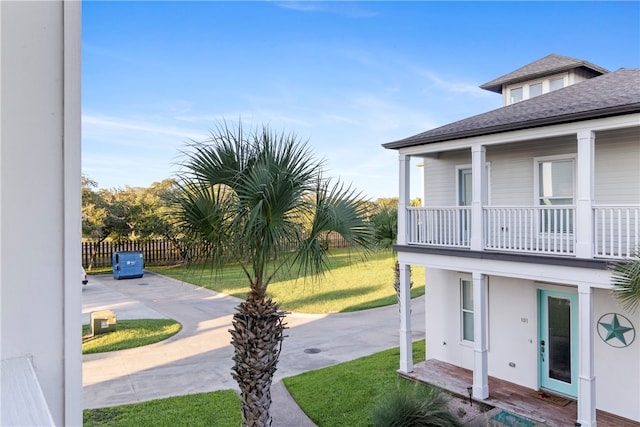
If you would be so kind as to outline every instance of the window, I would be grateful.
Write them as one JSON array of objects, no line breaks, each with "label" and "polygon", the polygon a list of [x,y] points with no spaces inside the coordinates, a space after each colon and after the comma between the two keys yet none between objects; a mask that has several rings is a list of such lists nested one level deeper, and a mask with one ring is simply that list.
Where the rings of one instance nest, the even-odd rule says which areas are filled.
[{"label": "window", "polygon": [[542,94],[543,88],[542,83],[537,83],[529,86],[529,98],[532,98],[538,96]]},{"label": "window", "polygon": [[469,280],[461,280],[461,303],[462,308],[461,312],[462,334],[462,340],[472,342],[474,341],[474,318],[473,295],[473,283]]},{"label": "window", "polygon": [[574,187],[573,183],[574,169],[574,163],[573,159],[562,159],[564,160],[541,161],[538,164],[539,190],[539,205],[569,205],[573,204],[573,193]]},{"label": "window", "polygon": [[573,233],[574,211],[572,206],[563,207],[563,205],[574,205],[574,158],[556,158],[554,159],[537,159],[538,190],[537,199],[538,205],[550,207],[539,211],[539,221],[540,231],[544,233]]},{"label": "window", "polygon": [[559,78],[555,79],[551,79],[549,83],[550,87],[550,89],[548,90],[552,91],[563,88],[564,86],[564,78]]},{"label": "window", "polygon": [[515,88],[510,90],[510,104],[516,103],[523,100],[523,89],[524,88],[520,87],[519,88]]}]

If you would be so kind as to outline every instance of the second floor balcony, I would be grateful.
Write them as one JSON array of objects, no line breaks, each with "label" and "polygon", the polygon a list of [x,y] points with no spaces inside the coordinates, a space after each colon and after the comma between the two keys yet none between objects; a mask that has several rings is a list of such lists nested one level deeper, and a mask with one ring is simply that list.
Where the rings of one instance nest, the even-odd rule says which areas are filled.
[{"label": "second floor balcony", "polygon": [[590,218],[586,221],[578,221],[575,205],[556,205],[552,206],[482,206],[482,220],[473,222],[471,206],[430,207],[413,207],[407,208],[406,216],[407,220],[407,244],[451,248],[472,249],[473,224],[481,224],[480,242],[482,250],[576,257],[576,240],[581,233],[590,237],[591,257],[595,258],[616,259],[630,257],[640,246],[640,205],[600,205],[592,207]]}]

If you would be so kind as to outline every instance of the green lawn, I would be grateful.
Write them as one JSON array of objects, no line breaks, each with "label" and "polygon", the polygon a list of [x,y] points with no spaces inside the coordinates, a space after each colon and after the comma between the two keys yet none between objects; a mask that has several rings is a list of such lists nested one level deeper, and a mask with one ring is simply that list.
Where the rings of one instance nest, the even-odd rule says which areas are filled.
[{"label": "green lawn", "polygon": [[138,319],[134,320],[118,320],[116,324],[117,330],[94,337],[90,337],[90,325],[83,325],[82,332],[83,336],[82,353],[87,354],[120,350],[152,344],[166,339],[178,333],[181,329],[181,324],[173,320],[167,319]]},{"label": "green lawn", "polygon": [[209,393],[194,394],[114,407],[88,410],[83,410],[83,426],[88,427],[110,426],[131,427],[202,427],[206,426],[225,427],[236,427],[241,426],[240,398],[233,390],[225,390]]},{"label": "green lawn", "polygon": [[[399,387],[414,387],[414,383],[400,378],[396,374],[399,364],[399,347],[352,361],[287,378],[283,380],[291,394],[308,416],[320,427],[356,427],[369,425],[370,413],[379,398]],[[231,390],[176,397],[135,404],[84,411],[84,426],[168,426],[201,426],[236,427],[241,424],[240,405],[239,397]],[[416,363],[425,359],[425,342],[422,340],[413,344],[413,358]]]},{"label": "green lawn", "polygon": [[[309,418],[320,427],[353,427],[370,425],[370,413],[378,399],[400,387],[415,387],[414,383],[398,377],[396,373],[399,366],[399,347],[333,366],[301,374],[293,377],[285,378],[284,382],[290,393]],[[413,360],[417,362],[425,359],[425,342],[422,340],[413,344]]]},{"label": "green lawn", "polygon": [[[329,262],[332,269],[319,280],[308,278],[293,279],[290,274],[284,273],[269,285],[269,294],[284,310],[296,312],[317,313],[348,312],[389,305],[397,302],[393,287],[394,261],[392,253],[373,252],[363,261],[360,252],[354,252],[350,255],[346,249],[335,249],[330,252]],[[248,290],[247,279],[238,264],[225,266],[221,272],[216,274],[209,265],[193,265],[185,267],[147,267],[150,271],[244,299]],[[424,268],[413,267],[413,278],[412,297],[416,297],[424,294]]]}]

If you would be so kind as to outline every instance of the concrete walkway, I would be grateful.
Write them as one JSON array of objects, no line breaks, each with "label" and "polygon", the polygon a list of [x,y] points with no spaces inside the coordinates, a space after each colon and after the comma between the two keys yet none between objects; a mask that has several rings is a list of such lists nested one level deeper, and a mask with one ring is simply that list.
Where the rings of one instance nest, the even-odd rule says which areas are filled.
[{"label": "concrete walkway", "polygon": [[[182,330],[172,338],[153,345],[121,351],[83,356],[83,408],[97,408],[144,401],[172,396],[227,389],[239,390],[231,375],[233,349],[229,333],[232,315],[241,300],[182,282],[146,272],[143,278],[115,281],[108,275],[90,276],[90,282],[83,290],[83,323],[88,323],[90,311],[112,309],[119,319],[152,318],[170,318],[182,323]],[[299,409],[281,382],[282,378],[351,360],[399,345],[399,313],[396,305],[358,312],[321,315],[292,313],[287,316],[287,331],[272,388],[272,416],[276,427],[301,427],[313,425]],[[424,337],[424,302],[422,297],[412,303],[412,326],[415,339]]]}]

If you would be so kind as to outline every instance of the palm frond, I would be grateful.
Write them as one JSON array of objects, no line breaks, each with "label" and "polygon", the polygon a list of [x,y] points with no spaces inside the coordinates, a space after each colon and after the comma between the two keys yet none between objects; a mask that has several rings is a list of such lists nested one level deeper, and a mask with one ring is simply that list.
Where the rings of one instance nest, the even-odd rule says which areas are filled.
[{"label": "palm frond", "polygon": [[313,209],[314,216],[309,236],[302,242],[295,259],[299,262],[299,274],[316,276],[324,274],[328,267],[326,260],[326,248],[322,243],[321,238],[330,232],[335,232],[342,236],[350,246],[357,246],[367,249],[371,248],[373,232],[370,223],[365,220],[368,207],[362,194],[351,188],[339,182],[332,184],[330,180],[318,179],[314,200],[316,204],[306,206]]},{"label": "palm frond", "polygon": [[626,309],[633,312],[637,309],[640,304],[640,250],[636,250],[629,259],[618,262],[614,264],[612,272],[612,283],[614,287],[614,293]]}]

